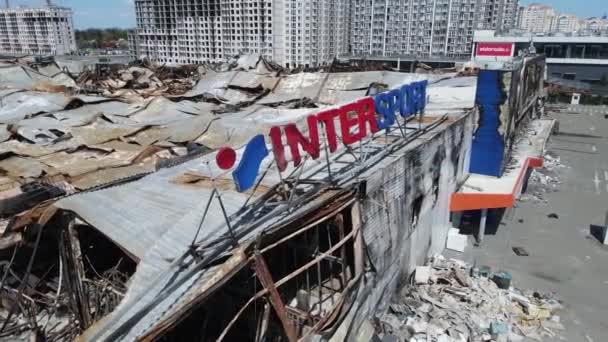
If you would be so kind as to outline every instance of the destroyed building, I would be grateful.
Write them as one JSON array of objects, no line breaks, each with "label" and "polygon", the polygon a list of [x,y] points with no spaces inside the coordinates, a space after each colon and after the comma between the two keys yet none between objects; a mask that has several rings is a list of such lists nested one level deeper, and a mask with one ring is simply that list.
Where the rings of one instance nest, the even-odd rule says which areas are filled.
[{"label": "destroyed building", "polygon": [[444,249],[450,227],[450,201],[469,175],[473,136],[480,117],[475,104],[477,77],[452,74],[409,74],[382,70],[354,72],[289,72],[261,58],[244,55],[231,65],[205,66],[196,69],[160,70],[140,66],[109,71],[109,79],[83,71],[78,76],[53,64],[38,66],[18,61],[6,62],[0,69],[2,83],[0,117],[0,192],[2,275],[2,324],[0,336],[23,340],[32,334],[52,340],[75,339],[86,341],[143,340],[245,340],[352,339],[366,319],[390,305],[393,294],[404,284],[415,267]]}]

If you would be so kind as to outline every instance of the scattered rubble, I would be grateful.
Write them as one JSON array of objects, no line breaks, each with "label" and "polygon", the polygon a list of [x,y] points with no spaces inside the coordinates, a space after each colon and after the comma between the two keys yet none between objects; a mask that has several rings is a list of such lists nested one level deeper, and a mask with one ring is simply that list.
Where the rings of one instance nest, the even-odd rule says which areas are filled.
[{"label": "scattered rubble", "polygon": [[525,248],[521,247],[513,247],[512,249],[516,255],[521,256],[529,256],[529,254]]},{"label": "scattered rubble", "polygon": [[544,194],[558,191],[562,183],[557,170],[568,167],[561,163],[561,158],[548,153],[544,157],[544,167],[532,170],[528,183],[528,189],[520,198],[521,203],[531,201],[538,204],[546,204],[547,200],[544,198]]},{"label": "scattered rubble", "polygon": [[78,85],[87,92],[99,93],[106,97],[115,97],[132,98],[138,96],[142,98],[165,95],[182,95],[191,90],[199,79],[198,65],[187,65],[178,67],[156,66],[149,63],[143,62],[126,66],[122,64],[97,64],[95,70],[89,70],[82,73],[77,80]]},{"label": "scattered rubble", "polygon": [[521,341],[525,339],[541,341],[545,338],[562,339],[559,331],[564,330],[557,312],[563,307],[553,294],[541,294],[537,292],[520,290],[512,287],[500,289],[495,282],[497,278],[510,279],[510,274],[502,272],[494,275],[494,280],[477,274],[469,276],[472,272],[472,267],[461,261],[438,256],[433,258],[429,266],[430,274],[428,282],[416,285],[409,285],[402,289],[400,296],[390,307],[388,311],[377,318],[377,332],[381,335],[397,336],[400,341],[420,342],[425,341],[448,342],[465,341]]}]

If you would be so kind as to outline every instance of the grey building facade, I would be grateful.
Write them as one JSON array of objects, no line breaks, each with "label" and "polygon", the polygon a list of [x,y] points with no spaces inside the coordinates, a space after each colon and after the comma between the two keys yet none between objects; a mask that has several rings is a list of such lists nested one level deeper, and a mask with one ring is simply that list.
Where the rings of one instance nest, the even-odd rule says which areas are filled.
[{"label": "grey building facade", "polygon": [[298,66],[315,66],[330,62],[336,56],[346,53],[348,48],[349,0],[139,0],[135,0],[137,27],[136,31],[139,57],[147,57],[154,61],[173,64],[183,64],[207,62],[223,62],[240,53],[252,53],[261,55],[283,65]]},{"label": "grey building facade", "polygon": [[353,55],[393,56],[400,55],[427,57],[443,57],[460,59],[470,57],[472,47],[474,30],[484,29],[503,30],[515,27],[518,5],[518,0],[352,0],[351,46]]},{"label": "grey building facade", "polygon": [[47,4],[47,6],[38,8],[20,7],[7,7],[0,10],[0,54],[16,56],[23,55],[64,55],[77,51],[73,20],[73,13],[71,9]]}]

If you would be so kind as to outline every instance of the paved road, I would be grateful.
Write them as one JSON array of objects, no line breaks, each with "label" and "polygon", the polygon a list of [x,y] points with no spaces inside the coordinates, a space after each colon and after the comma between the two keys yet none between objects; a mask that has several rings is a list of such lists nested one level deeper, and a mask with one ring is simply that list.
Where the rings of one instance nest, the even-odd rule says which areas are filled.
[{"label": "paved road", "polygon": [[[553,137],[548,149],[561,157],[563,163],[569,167],[557,170],[563,183],[559,191],[545,195],[546,204],[527,202],[518,204],[516,209],[504,215],[495,236],[486,236],[483,247],[469,247],[465,254],[451,253],[447,255],[506,270],[514,275],[514,286],[542,291],[556,291],[565,302],[566,308],[562,314],[562,320],[567,329],[563,334],[567,341],[580,342],[608,342],[608,246],[603,245],[590,235],[590,226],[603,224],[608,206],[608,120],[604,116],[608,109],[590,108],[579,108],[578,114],[564,113],[550,113],[551,117],[557,118],[560,124],[560,134]],[[516,246],[524,247],[529,253],[528,257],[516,256],[510,249]],[[559,219],[547,218],[549,213],[558,213]],[[538,185],[530,184],[531,189]]]}]

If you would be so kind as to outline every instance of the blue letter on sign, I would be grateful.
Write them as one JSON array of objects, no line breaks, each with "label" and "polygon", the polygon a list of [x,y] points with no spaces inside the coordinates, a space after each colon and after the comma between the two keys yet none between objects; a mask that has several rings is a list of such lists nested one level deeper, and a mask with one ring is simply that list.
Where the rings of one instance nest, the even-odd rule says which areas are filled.
[{"label": "blue letter on sign", "polygon": [[396,117],[397,113],[397,111],[400,111],[400,104],[402,97],[403,97],[401,92],[400,89],[394,89],[388,93],[390,100],[390,105],[391,111],[394,117]]},{"label": "blue letter on sign", "polygon": [[411,85],[412,106],[411,110],[414,114],[422,111],[426,108],[426,89],[428,81],[424,80],[426,81],[416,82]]},{"label": "blue letter on sign", "polygon": [[237,191],[242,192],[246,191],[254,185],[262,162],[269,153],[265,143],[264,136],[262,135],[257,135],[247,144],[240,162],[232,175],[237,188]]},{"label": "blue letter on sign", "polygon": [[394,110],[392,103],[392,97],[388,95],[390,94],[385,92],[386,93],[381,93],[375,96],[374,100],[375,102],[376,111],[384,119],[378,119],[377,123],[378,130],[387,129],[393,125],[395,121]]},{"label": "blue letter on sign", "polygon": [[411,97],[408,88],[409,90],[410,85],[403,85],[399,90],[401,97],[400,96],[399,107],[400,115],[404,118],[406,118],[412,114],[411,109],[411,105],[410,107],[409,102]]}]

